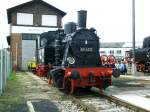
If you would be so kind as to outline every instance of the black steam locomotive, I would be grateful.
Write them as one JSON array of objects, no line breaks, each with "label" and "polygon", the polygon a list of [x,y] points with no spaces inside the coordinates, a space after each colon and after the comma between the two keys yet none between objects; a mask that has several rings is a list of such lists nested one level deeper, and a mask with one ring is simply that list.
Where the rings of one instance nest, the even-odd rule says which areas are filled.
[{"label": "black steam locomotive", "polygon": [[[143,48],[137,49],[135,49],[135,61],[134,59],[135,62],[137,71],[148,72],[150,72],[150,37],[146,37],[143,42]],[[133,58],[132,57],[132,50],[129,52],[128,53],[129,59]]]},{"label": "black steam locomotive", "polygon": [[112,68],[102,66],[101,59],[100,61],[99,46],[99,38],[95,32],[97,31],[93,28],[89,29],[86,28],[86,11],[82,10],[83,11],[78,11],[78,30],[76,27],[76,23],[70,22],[66,24],[64,30],[51,31],[41,34],[39,43],[40,47],[37,47],[38,49],[37,57],[38,61],[38,66],[36,71],[38,76],[47,76],[48,78],[49,84],[52,84],[60,88],[61,88],[65,89],[68,93],[72,94],[74,92],[75,88],[82,87],[88,89],[92,87],[96,87],[100,89],[104,89],[113,83],[111,81],[112,72],[113,74]]}]

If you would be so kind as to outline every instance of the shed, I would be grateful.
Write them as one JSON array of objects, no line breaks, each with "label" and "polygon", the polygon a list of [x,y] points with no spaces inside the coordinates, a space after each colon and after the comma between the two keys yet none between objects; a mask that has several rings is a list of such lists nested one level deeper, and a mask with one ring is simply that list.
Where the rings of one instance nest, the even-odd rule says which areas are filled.
[{"label": "shed", "polygon": [[38,37],[38,35],[44,32],[50,31],[54,31],[60,28],[62,28],[62,19],[66,14],[66,13],[55,7],[41,0],[33,0],[28,2],[27,2],[7,9],[7,12],[8,24],[10,24],[10,49],[12,53],[12,57],[13,65],[17,66],[17,69],[20,70],[27,70],[27,68],[26,63],[34,57],[36,52],[36,40]]}]

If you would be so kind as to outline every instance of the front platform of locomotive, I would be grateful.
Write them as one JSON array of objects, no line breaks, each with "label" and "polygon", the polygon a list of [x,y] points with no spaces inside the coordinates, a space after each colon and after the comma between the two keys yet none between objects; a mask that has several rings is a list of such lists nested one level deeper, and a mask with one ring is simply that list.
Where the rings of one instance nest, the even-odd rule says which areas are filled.
[{"label": "front platform of locomotive", "polygon": [[70,92],[71,95],[74,91],[74,88],[79,87],[83,87],[89,89],[92,87],[96,87],[100,89],[104,89],[109,86],[111,85],[112,68],[107,67],[103,67],[99,58],[100,57],[99,50],[99,38],[95,32],[96,32],[94,28],[88,29],[86,27],[86,11],[82,10],[83,11],[78,11],[78,29],[74,32],[67,35],[69,36],[65,37],[68,39],[66,46],[66,49],[62,63],[65,69],[65,74],[64,78],[63,87],[68,89]]}]

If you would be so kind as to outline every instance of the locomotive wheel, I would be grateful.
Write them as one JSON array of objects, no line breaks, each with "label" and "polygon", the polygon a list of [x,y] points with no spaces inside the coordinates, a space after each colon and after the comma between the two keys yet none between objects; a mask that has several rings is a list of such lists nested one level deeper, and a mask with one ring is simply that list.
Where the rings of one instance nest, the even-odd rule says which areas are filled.
[{"label": "locomotive wheel", "polygon": [[58,80],[55,74],[51,74],[52,76],[53,82],[53,86],[56,87],[57,87],[57,80]]},{"label": "locomotive wheel", "polygon": [[55,87],[57,87],[57,85],[55,77],[52,77],[53,85]]},{"label": "locomotive wheel", "polygon": [[86,89],[89,90],[93,87],[91,86],[87,86]]},{"label": "locomotive wheel", "polygon": [[62,88],[63,86],[63,78],[60,78],[56,80],[56,85],[58,88]]},{"label": "locomotive wheel", "polygon": [[65,93],[68,94],[70,93],[71,89],[71,80],[69,78],[66,80],[65,87]]},{"label": "locomotive wheel", "polygon": [[118,69],[114,69],[113,72],[113,77],[117,78],[120,77],[120,73],[121,74],[119,70]]},{"label": "locomotive wheel", "polygon": [[86,89],[84,90],[91,91],[89,90],[93,87],[92,86],[88,86],[84,88]]},{"label": "locomotive wheel", "polygon": [[103,83],[103,87],[104,91],[109,85],[109,83],[106,79]]}]

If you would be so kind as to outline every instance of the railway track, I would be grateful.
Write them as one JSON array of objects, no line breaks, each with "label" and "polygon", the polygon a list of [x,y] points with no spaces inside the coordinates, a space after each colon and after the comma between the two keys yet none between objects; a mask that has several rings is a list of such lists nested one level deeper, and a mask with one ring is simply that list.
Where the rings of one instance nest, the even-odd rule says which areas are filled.
[{"label": "railway track", "polygon": [[78,97],[70,96],[71,99],[75,102],[81,106],[82,104],[82,108],[88,112],[134,112],[134,111],[125,107],[121,105],[119,105],[109,100],[105,97],[102,97],[101,95],[99,96],[94,96],[82,97]]},{"label": "railway track", "polygon": [[[83,108],[84,111],[85,109],[85,112],[149,112],[149,111],[143,108],[139,107],[136,106],[120,99],[116,97],[109,95],[106,94],[102,92],[98,92],[93,89],[92,90],[94,91],[89,91],[91,92],[85,93],[88,91],[84,91],[82,94],[81,90],[79,93],[78,91],[78,95],[69,95],[68,99],[69,98],[70,99],[76,104]],[[46,81],[48,80],[43,80]]]},{"label": "railway track", "polygon": [[117,104],[125,107],[136,112],[149,112],[149,111],[143,108],[137,106],[129,103],[129,102],[124,101],[114,96],[111,96],[110,94],[110,96],[104,93],[101,93],[100,96],[101,96],[108,99],[108,100]]},{"label": "railway track", "polygon": [[81,106],[82,106],[82,108],[88,112],[149,112],[149,111],[143,108],[135,106],[136,105],[131,104],[120,99],[116,97],[107,95],[108,94],[102,93],[94,93],[96,94],[81,96],[69,96],[74,102]]}]

